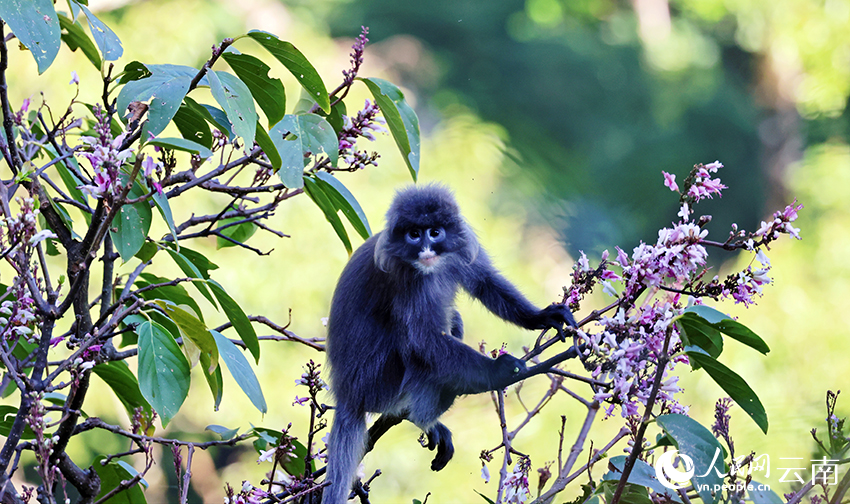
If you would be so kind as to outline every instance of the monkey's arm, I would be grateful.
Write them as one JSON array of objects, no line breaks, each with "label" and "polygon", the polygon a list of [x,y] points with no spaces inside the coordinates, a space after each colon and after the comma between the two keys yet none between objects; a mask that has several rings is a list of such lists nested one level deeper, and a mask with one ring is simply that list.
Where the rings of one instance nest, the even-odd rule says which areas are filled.
[{"label": "monkey's arm", "polygon": [[572,314],[567,306],[560,304],[549,305],[541,310],[535,306],[511,283],[495,269],[485,251],[481,250],[474,262],[465,266],[461,276],[464,289],[480,301],[491,311],[503,319],[527,329],[542,329],[551,327],[559,328],[564,324],[576,327]]}]

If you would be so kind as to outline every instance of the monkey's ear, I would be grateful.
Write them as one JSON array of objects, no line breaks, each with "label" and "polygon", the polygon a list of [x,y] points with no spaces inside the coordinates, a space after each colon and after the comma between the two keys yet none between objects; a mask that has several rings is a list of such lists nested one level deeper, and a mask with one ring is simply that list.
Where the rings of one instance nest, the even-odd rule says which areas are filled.
[{"label": "monkey's ear", "polygon": [[464,220],[461,221],[461,233],[466,243],[465,252],[468,256],[470,264],[474,263],[478,257],[480,250],[480,245],[475,233],[469,224]]},{"label": "monkey's ear", "polygon": [[389,267],[389,263],[391,259],[391,256],[387,250],[388,235],[390,234],[385,230],[378,233],[373,255],[374,257],[374,264],[381,272],[387,272]]}]

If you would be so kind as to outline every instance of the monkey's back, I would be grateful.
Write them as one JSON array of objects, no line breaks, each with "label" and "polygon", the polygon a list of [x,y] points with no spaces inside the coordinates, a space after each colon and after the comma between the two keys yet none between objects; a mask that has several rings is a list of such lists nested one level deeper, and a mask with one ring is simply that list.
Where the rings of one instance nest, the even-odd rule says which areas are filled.
[{"label": "monkey's back", "polygon": [[398,328],[392,317],[393,297],[388,275],[374,266],[374,250],[379,233],[370,238],[355,251],[342,273],[333,296],[328,324],[327,351],[330,368],[331,389],[338,403],[345,402],[360,412],[387,410],[398,397],[404,373],[404,366],[399,350],[403,335],[398,333]]}]

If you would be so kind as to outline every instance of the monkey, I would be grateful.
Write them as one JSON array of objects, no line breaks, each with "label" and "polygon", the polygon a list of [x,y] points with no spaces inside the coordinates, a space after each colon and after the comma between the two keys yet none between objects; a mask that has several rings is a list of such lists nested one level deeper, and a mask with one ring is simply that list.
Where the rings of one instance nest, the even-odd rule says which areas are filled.
[{"label": "monkey", "polygon": [[493,359],[462,343],[464,324],[454,302],[461,288],[502,319],[527,329],[561,328],[565,324],[576,327],[571,311],[564,304],[553,304],[539,310],[492,265],[490,258],[463,217],[452,193],[442,185],[411,186],[396,193],[386,215],[386,228],[368,239],[355,251],[342,272],[333,295],[328,322],[327,349],[331,391],[336,399],[335,413],[328,441],[327,486],[323,490],[322,504],[346,503],[367,443],[366,413],[383,413],[373,428],[390,427],[407,418],[427,435],[427,448],[437,450],[430,469],[438,471],[446,466],[454,452],[450,430],[438,420],[458,396],[502,389],[516,381],[516,377],[526,369],[524,361],[505,353]]}]

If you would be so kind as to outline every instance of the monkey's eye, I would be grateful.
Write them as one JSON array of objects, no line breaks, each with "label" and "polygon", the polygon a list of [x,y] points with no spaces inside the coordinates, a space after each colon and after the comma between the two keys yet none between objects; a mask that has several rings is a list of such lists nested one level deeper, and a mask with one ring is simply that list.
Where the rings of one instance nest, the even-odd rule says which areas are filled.
[{"label": "monkey's eye", "polygon": [[441,227],[433,228],[427,230],[428,238],[429,236],[430,241],[434,243],[438,243],[444,240],[446,236],[445,230]]},{"label": "monkey's eye", "polygon": [[417,244],[421,241],[422,232],[418,229],[413,229],[408,231],[405,235],[405,239],[408,243],[413,244]]}]

